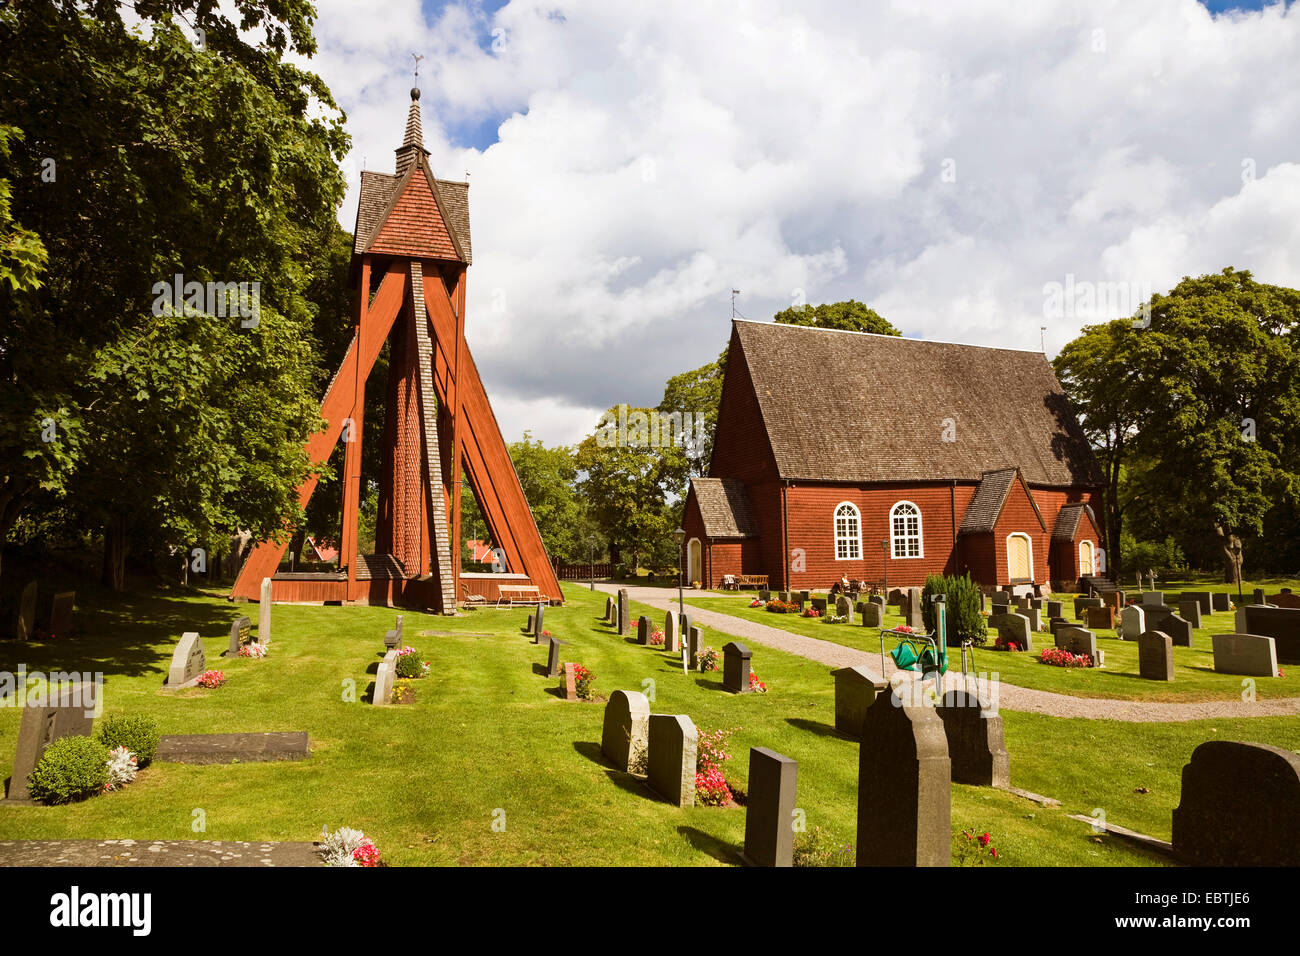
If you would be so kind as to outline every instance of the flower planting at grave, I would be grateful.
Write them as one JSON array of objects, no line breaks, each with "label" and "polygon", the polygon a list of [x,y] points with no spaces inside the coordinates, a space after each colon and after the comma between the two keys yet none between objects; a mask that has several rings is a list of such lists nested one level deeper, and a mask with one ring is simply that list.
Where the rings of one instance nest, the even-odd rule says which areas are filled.
[{"label": "flower planting at grave", "polygon": [[103,792],[109,778],[109,749],[89,737],[70,736],[57,739],[47,747],[42,757],[28,777],[28,790],[32,798],[43,803],[54,805],[79,801]]},{"label": "flower planting at grave", "polygon": [[821,611],[813,607],[808,607],[802,612],[802,616],[808,618],[817,618],[821,617]]},{"label": "flower planting at grave", "polygon": [[841,615],[837,616],[828,612],[822,619],[821,623],[826,624],[842,624],[848,622],[848,617]]},{"label": "flower planting at grave", "polygon": [[1071,668],[1088,668],[1092,666],[1091,658],[1086,654],[1074,654],[1062,648],[1045,648],[1040,655],[1040,661],[1047,665]]},{"label": "flower planting at grave", "polygon": [[991,836],[987,831],[977,834],[974,829],[964,829],[959,832],[953,830],[951,860],[953,866],[981,866],[999,863],[1000,857],[997,848],[993,845]]},{"label": "flower planting at grave", "polygon": [[592,685],[594,681],[594,673],[584,665],[574,663],[573,666],[575,686],[575,692],[580,699],[587,700],[592,700]]},{"label": "flower planting at grave", "polygon": [[267,649],[266,645],[256,642],[251,642],[240,647],[237,657],[255,659],[264,659],[267,655]]},{"label": "flower planting at grave", "polygon": [[991,649],[995,651],[1004,651],[1011,652],[1022,651],[1024,648],[1017,642],[1000,636]]},{"label": "flower planting at grave", "polygon": [[766,603],[765,607],[768,612],[775,613],[799,613],[800,609],[798,604],[791,602],[785,602],[778,599],[772,599]]},{"label": "flower planting at grave", "polygon": [[755,673],[751,670],[749,677],[749,688],[751,692],[762,693],[767,693],[767,685],[759,679]]},{"label": "flower planting at grave", "polygon": [[719,657],[718,652],[711,647],[706,647],[699,655],[698,659],[701,672],[709,672],[718,670],[718,661]]},{"label": "flower planting at grave", "polygon": [[156,754],[160,736],[155,719],[146,716],[134,714],[116,714],[106,716],[100,720],[97,729],[97,738],[107,748],[112,749],[121,747],[130,751],[136,757],[138,769],[143,769],[149,765]]},{"label": "flower planting at grave", "polygon": [[213,689],[221,687],[225,684],[227,679],[224,671],[216,670],[205,671],[197,680],[198,685],[206,688]]},{"label": "flower planting at grave", "polygon": [[697,745],[696,798],[704,805],[717,807],[724,806],[732,800],[732,794],[721,768],[723,763],[732,758],[727,749],[731,736],[738,728],[727,730],[720,729],[712,733],[699,733]]},{"label": "flower planting at grave", "polygon": [[411,680],[405,679],[398,679],[394,683],[389,702],[393,704],[407,704],[414,703],[416,696],[415,689]]},{"label": "flower planting at grave", "polygon": [[758,608],[764,606],[763,602],[757,598],[750,601],[748,606],[751,608]]},{"label": "flower planting at grave", "polygon": [[649,638],[650,645],[655,646],[662,646],[665,642],[665,637],[664,632],[660,629],[656,629],[651,631]]},{"label": "flower planting at grave", "polygon": [[106,764],[108,777],[103,788],[105,792],[116,790],[135,780],[138,768],[136,755],[132,753],[123,745],[110,750]]},{"label": "flower planting at grave", "polygon": [[399,650],[397,655],[395,672],[397,677],[409,680],[421,678],[427,675],[431,668],[430,662],[422,662],[419,657],[419,653],[415,648],[407,646]]},{"label": "flower planting at grave", "polygon": [[381,862],[380,854],[372,840],[361,831],[346,827],[341,827],[332,833],[326,827],[322,829],[321,842],[321,851],[327,866],[361,867],[378,867]]}]

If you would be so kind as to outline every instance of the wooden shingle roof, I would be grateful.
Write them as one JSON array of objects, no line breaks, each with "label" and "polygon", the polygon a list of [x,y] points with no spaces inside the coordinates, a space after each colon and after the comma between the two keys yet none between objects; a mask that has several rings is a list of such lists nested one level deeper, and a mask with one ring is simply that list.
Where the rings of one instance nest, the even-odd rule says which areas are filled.
[{"label": "wooden shingle roof", "polygon": [[691,478],[691,488],[695,495],[706,534],[710,539],[755,537],[759,535],[758,527],[746,489],[740,480],[729,478],[698,478]]},{"label": "wooden shingle roof", "polygon": [[986,473],[983,477],[965,512],[959,530],[959,534],[974,534],[991,532],[994,528],[1008,494],[1016,478],[1017,473],[1015,468]]},{"label": "wooden shingle roof", "polygon": [[[354,232],[354,254],[366,252],[391,208],[395,206],[395,193],[402,178],[396,175],[363,170],[361,174],[361,186],[356,226]],[[431,188],[435,191],[439,206],[445,213],[446,226],[455,236],[465,263],[472,264],[472,253],[468,204],[468,183],[448,181],[430,177]]]},{"label": "wooden shingle roof", "polygon": [[853,482],[892,481],[981,480],[986,472],[1018,467],[1029,485],[1060,487],[1101,485],[1101,475],[1093,454],[1046,357],[1037,352],[933,342],[890,336],[736,320],[733,325],[751,377],[780,478]]},{"label": "wooden shingle roof", "polygon": [[1073,541],[1078,528],[1078,524],[1086,511],[1094,527],[1096,527],[1095,516],[1088,505],[1081,503],[1063,505],[1058,514],[1052,534],[1053,540]]}]

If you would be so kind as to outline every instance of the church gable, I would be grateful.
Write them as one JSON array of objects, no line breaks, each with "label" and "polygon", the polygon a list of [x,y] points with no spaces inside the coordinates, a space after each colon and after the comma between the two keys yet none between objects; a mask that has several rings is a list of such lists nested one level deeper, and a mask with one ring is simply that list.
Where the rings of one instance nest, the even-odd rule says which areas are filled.
[{"label": "church gable", "polygon": [[426,174],[424,165],[420,161],[412,170],[404,187],[397,187],[400,191],[366,251],[370,253],[408,257],[462,261],[463,258],[447,225],[431,182]]}]

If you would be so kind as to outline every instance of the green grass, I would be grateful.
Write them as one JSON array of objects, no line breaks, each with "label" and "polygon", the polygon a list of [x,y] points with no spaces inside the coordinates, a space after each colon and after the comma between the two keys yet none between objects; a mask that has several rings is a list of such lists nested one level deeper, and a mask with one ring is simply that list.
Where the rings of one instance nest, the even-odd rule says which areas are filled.
[{"label": "green grass", "polygon": [[[519,631],[527,612],[482,610],[449,619],[406,613],[407,640],[435,665],[409,706],[376,708],[364,702],[394,611],[380,608],[276,606],[270,657],[260,661],[218,659],[232,615],[244,610],[214,595],[177,592],[108,598],[78,613],[79,636],[56,644],[0,645],[0,667],[105,672],[105,711],[151,713],[166,733],[307,730],[313,754],[302,762],[195,767],[157,762],[126,790],[67,807],[0,807],[0,838],[312,840],[324,825],[361,827],[393,864],[728,865],[743,841],[744,810],[676,809],[652,797],[638,780],[607,768],[599,754],[602,705],[564,702],[554,692],[556,681],[537,673],[543,652]],[[1107,806],[1111,821],[1164,835],[1181,765],[1200,740],[1225,735],[1294,747],[1300,744],[1296,720],[1264,720],[1152,726],[1064,720],[1005,713],[1013,783],[1063,800],[1063,809],[1046,809],[1005,793],[954,785],[952,824],[991,832],[1007,865],[1145,865],[1164,862],[1065,817]],[[606,595],[570,585],[567,606],[547,611],[547,628],[569,644],[565,657],[593,668],[597,694],[655,684],[654,713],[688,713],[702,729],[736,728],[727,776],[743,788],[750,745],[769,746],[800,761],[798,802],[808,820],[846,843],[855,841],[858,746],[833,732],[833,688],[825,667],[789,654],[756,647],[753,667],[772,688],[768,695],[729,696],[716,673],[684,676],[675,657],[619,637],[599,621]],[[227,671],[226,687],[168,694],[160,691],[171,648],[184,629],[203,633],[211,666]],[[7,776],[20,718],[17,708],[0,708],[0,775]],[[1150,797],[1134,797],[1136,780],[1149,781]],[[719,648],[726,638],[705,628],[705,642]],[[357,703],[343,699],[347,681],[355,682]],[[633,613],[662,617],[662,612],[633,604]],[[207,829],[191,828],[201,810]],[[426,628],[447,636],[417,636]]]},{"label": "green grass", "polygon": [[[1119,640],[1114,629],[1095,629],[1099,651],[1104,653],[1105,668],[1081,669],[1054,667],[1038,662],[1037,651],[1053,645],[1049,632],[1034,632],[1034,654],[989,651],[996,634],[992,635],[986,647],[975,649],[974,671],[988,673],[997,672],[1004,681],[1017,686],[1084,697],[1181,702],[1240,699],[1244,689],[1243,678],[1214,672],[1211,634],[1233,632],[1235,616],[1230,611],[1203,616],[1204,627],[1194,630],[1192,648],[1174,647],[1175,679],[1171,684],[1140,679],[1136,644]],[[879,630],[855,623],[833,624],[792,614],[778,614],[747,606],[752,597],[696,597],[687,600],[691,605],[876,654],[880,651]],[[1281,667],[1284,678],[1254,678],[1253,685],[1258,699],[1300,697],[1300,668]],[[1052,598],[1064,601],[1067,619],[1073,616],[1073,595],[1056,595]],[[901,625],[904,618],[890,610],[884,619],[887,627]],[[960,650],[949,649],[951,668],[960,670]],[[887,638],[886,653],[896,644]]]}]

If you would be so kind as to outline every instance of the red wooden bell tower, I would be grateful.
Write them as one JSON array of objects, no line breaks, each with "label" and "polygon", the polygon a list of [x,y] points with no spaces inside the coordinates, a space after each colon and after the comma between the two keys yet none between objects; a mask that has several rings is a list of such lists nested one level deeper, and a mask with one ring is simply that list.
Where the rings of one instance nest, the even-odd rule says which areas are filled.
[{"label": "red wooden bell tower", "polygon": [[[403,143],[396,151],[396,174],[362,172],[352,271],[356,284],[356,332],[320,408],[327,427],[307,441],[311,461],[324,462],[340,439],[345,442],[339,571],[334,573],[276,573],[288,544],[258,543],[240,571],[230,596],[257,600],[263,578],[271,577],[274,601],[385,603],[454,613],[458,597],[469,590],[493,598],[492,578],[535,585],[549,600],[562,600],[559,584],[530,511],[465,338],[466,275],[471,261],[468,184],[435,179],[423,147],[418,89],[413,89]],[[365,383],[386,341],[390,344],[375,555],[357,553]],[[505,557],[505,574],[461,585],[461,474],[470,481],[493,540]],[[318,481],[312,475],[299,488],[299,501],[305,507]]]}]

